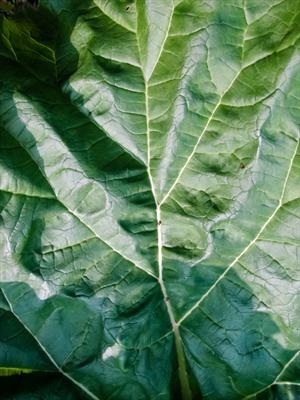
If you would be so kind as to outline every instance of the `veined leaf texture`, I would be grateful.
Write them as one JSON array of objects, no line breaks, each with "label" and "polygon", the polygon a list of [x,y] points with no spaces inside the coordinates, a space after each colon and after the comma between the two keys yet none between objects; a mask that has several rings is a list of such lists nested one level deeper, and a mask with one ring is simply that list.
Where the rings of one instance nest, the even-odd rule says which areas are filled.
[{"label": "veined leaf texture", "polygon": [[24,7],[9,15],[1,14],[0,66],[0,397],[4,400],[44,399],[141,400],[273,400],[300,399],[300,162],[299,139],[300,115],[300,0],[294,0],[122,0],[41,0],[38,9]]}]

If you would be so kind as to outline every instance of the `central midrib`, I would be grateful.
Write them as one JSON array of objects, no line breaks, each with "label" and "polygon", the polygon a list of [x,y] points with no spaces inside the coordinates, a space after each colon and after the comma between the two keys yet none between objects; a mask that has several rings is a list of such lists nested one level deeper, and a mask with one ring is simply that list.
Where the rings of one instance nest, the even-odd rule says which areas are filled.
[{"label": "central midrib", "polygon": [[150,129],[149,106],[148,82],[146,78],[144,78],[145,84],[145,110],[146,122],[147,144],[147,170],[153,196],[156,206],[157,241],[158,282],[161,289],[168,314],[174,335],[176,352],[178,364],[178,371],[181,389],[182,397],[185,400],[192,400],[192,396],[186,365],[185,355],[179,329],[179,325],[175,319],[174,314],[163,279],[163,258],[162,251],[163,247],[162,226],[163,223],[161,219],[161,206],[158,202],[150,166],[151,162]]},{"label": "central midrib", "polygon": [[146,77],[145,71],[143,71],[145,90],[145,109],[146,125],[147,147],[147,171],[156,207],[157,241],[158,282],[160,286],[174,335],[175,345],[178,364],[178,372],[181,389],[182,399],[185,400],[192,400],[192,393],[187,370],[185,354],[179,328],[182,321],[177,322],[171,305],[163,278],[163,256],[162,252],[163,248],[163,233],[162,229],[163,223],[161,216],[161,207],[166,201],[177,184],[187,166],[190,162],[203,136],[206,132],[217,110],[218,110],[224,96],[230,89],[236,80],[240,73],[240,71],[237,73],[224,93],[221,95],[199,137],[190,155],[179,172],[177,177],[166,194],[159,203],[151,171],[151,143],[150,136],[151,132],[150,125],[149,98],[149,81],[163,50],[171,24],[171,17],[170,19],[168,29],[165,36],[165,39],[161,47],[161,51],[154,66],[150,75]]},{"label": "central midrib", "polygon": [[[242,66],[232,79],[228,86],[220,96],[197,141],[192,151],[184,164],[178,173],[176,178],[173,183],[159,202],[158,197],[156,193],[155,186],[150,167],[151,163],[151,143],[150,136],[151,132],[150,125],[149,100],[149,83],[150,77],[146,78],[144,75],[145,89],[145,103],[147,134],[147,143],[148,161],[147,166],[148,174],[154,199],[156,204],[157,240],[158,280],[172,327],[175,342],[178,364],[178,370],[183,400],[192,400],[192,394],[187,370],[186,361],[183,343],[181,337],[179,328],[182,323],[202,302],[214,289],[227,273],[258,239],[272,220],[274,216],[281,207],[285,190],[295,156],[297,151],[293,155],[283,187],[282,193],[277,207],[254,238],[234,260],[206,294],[198,300],[190,310],[182,317],[176,321],[163,278],[163,221],[161,217],[161,207],[167,201],[193,157],[200,142],[207,131],[214,117],[222,104],[224,97],[230,90],[246,66]],[[299,353],[292,358],[292,361]]]},{"label": "central midrib", "polygon": [[[156,207],[157,240],[158,282],[162,292],[164,301],[173,331],[178,365],[178,372],[182,397],[183,400],[192,400],[192,393],[188,376],[184,349],[179,329],[179,325],[175,318],[174,314],[163,278],[163,256],[162,252],[163,246],[163,235],[162,228],[163,222],[161,218],[161,205],[167,198],[169,196],[175,185],[171,189],[159,204],[151,171],[151,156],[150,123],[149,100],[149,83],[152,74],[155,69],[156,65],[159,60],[169,33],[172,18],[170,18],[168,27],[160,53],[152,70],[152,72],[147,78],[144,70],[143,72],[145,88],[145,109],[146,125],[147,147],[147,171]],[[174,6],[173,8],[172,17],[174,12]]]},{"label": "central midrib", "polygon": [[185,354],[179,328],[182,320],[176,321],[163,278],[163,256],[162,252],[163,246],[163,237],[162,230],[163,222],[161,218],[161,207],[166,201],[177,184],[185,169],[191,160],[203,136],[206,132],[216,112],[222,103],[222,100],[224,96],[233,85],[240,73],[239,71],[234,78],[215,106],[213,111],[195,145],[192,152],[181,169],[176,179],[169,190],[163,198],[160,203],[158,202],[154,183],[150,167],[151,163],[150,119],[149,104],[149,86],[147,78],[144,75],[145,89],[145,110],[146,124],[147,146],[147,170],[153,196],[156,206],[157,239],[158,280],[172,327],[172,330],[174,334],[176,353],[177,354],[179,378],[181,387],[182,397],[185,400],[192,400],[192,395],[187,370]]}]

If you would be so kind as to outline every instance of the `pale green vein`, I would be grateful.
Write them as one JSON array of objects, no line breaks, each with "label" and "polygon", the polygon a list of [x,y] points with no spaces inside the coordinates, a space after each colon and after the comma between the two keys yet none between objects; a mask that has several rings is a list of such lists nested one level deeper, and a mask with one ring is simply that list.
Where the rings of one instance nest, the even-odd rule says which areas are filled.
[{"label": "pale green vein", "polygon": [[41,349],[51,362],[57,369],[59,372],[81,389],[87,394],[94,400],[101,400],[98,396],[94,395],[90,390],[83,385],[81,384],[64,371],[61,368],[56,362],[49,352],[47,350],[45,347],[34,334],[27,325],[25,325],[23,321],[14,311],[13,306],[7,297],[3,289],[1,291],[8,304],[10,309],[12,313],[21,324],[24,328],[36,342]]},{"label": "pale green vein", "polygon": [[274,385],[279,386],[287,385],[296,386],[300,386],[300,383],[291,382],[287,381],[281,381],[279,382],[275,382]]},{"label": "pale green vein", "polygon": [[35,163],[40,171],[47,181],[51,188],[55,194],[55,199],[61,204],[62,204],[65,209],[78,220],[93,233],[93,235],[104,243],[116,253],[139,269],[143,271],[152,277],[157,278],[155,274],[149,269],[140,265],[134,260],[130,258],[123,254],[109,243],[109,241],[103,239],[95,229],[76,213],[76,211],[72,209],[67,205],[65,201],[62,200],[56,192],[56,188],[51,182],[45,170],[41,168],[41,167],[32,156],[29,150],[22,142],[19,138],[17,138],[20,145],[26,152]]},{"label": "pale green vein", "polygon": [[139,269],[156,279],[157,279],[157,276],[150,270],[138,264],[134,261],[126,256],[116,249],[108,242],[101,238],[97,232],[78,215],[72,210],[64,204],[61,200],[57,199],[69,212],[71,214],[77,219],[86,227],[92,232],[94,236],[100,240],[110,248],[114,252],[119,255],[124,259],[132,264]]},{"label": "pale green vein", "polygon": [[112,15],[106,11],[107,5],[109,2],[108,0],[104,1],[104,5],[101,4],[102,2],[98,0],[94,2],[96,3],[96,5],[107,18],[110,19],[111,22],[129,31],[130,32],[135,33],[135,29],[132,28],[129,24],[125,24],[123,19],[122,23],[120,19],[118,21],[112,17]]},{"label": "pale green vein", "polygon": [[166,202],[172,192],[180,180],[181,177],[195,154],[200,143],[203,137],[206,133],[215,115],[219,108],[222,104],[223,99],[228,92],[232,87],[236,81],[243,69],[241,69],[235,76],[230,84],[224,92],[220,97],[205,125],[192,151],[183,166],[179,172],[177,177],[170,188],[161,201],[161,205]]},{"label": "pale green vein", "polygon": [[[149,81],[158,63],[164,48],[171,26],[172,17],[171,15],[167,30],[157,58],[150,72],[146,77],[146,72],[143,72],[145,84],[145,106],[146,124],[147,146],[147,170],[152,191],[156,206],[157,228],[157,242],[158,240],[157,249],[158,267],[159,271],[158,282],[160,286],[171,324],[175,340],[175,345],[178,363],[178,371],[182,395],[185,400],[192,400],[192,396],[189,382],[183,345],[179,330],[179,326],[176,322],[173,311],[163,279],[163,259],[162,252],[163,246],[162,229],[160,203],[158,204],[153,178],[151,172],[151,141],[150,136],[151,132],[150,123],[149,100]],[[172,16],[175,8],[173,6]]]},{"label": "pale green vein", "polygon": [[279,380],[280,378],[291,364],[293,363],[300,354],[300,350],[298,351],[294,354],[294,355],[285,365],[281,372],[278,374],[273,383],[281,382]]},{"label": "pale green vein", "polygon": [[258,240],[262,234],[268,226],[273,220],[278,211],[283,205],[283,200],[287,185],[288,180],[292,169],[294,160],[297,154],[299,146],[299,141],[296,147],[295,145],[295,150],[291,159],[284,182],[281,194],[278,203],[277,207],[275,208],[273,212],[263,225],[256,235],[251,241],[241,252],[231,263],[219,277],[206,293],[202,296],[180,320],[178,323],[180,324],[188,317],[192,314],[194,310],[198,308],[203,301],[209,296],[228,273],[239,261],[252,247]]},{"label": "pale green vein", "polygon": [[278,381],[283,374],[287,369],[299,355],[300,354],[300,350],[294,354],[294,355],[284,366],[280,373],[277,376],[272,383],[256,392],[249,395],[243,398],[244,399],[242,400],[253,399],[259,394],[270,388],[275,385],[279,385],[277,386],[284,385],[289,385],[300,386],[300,383],[296,383],[284,381]]},{"label": "pale green vein", "polygon": [[0,192],[6,193],[10,195],[36,199],[45,200],[51,200],[55,199],[54,193],[52,196],[41,193],[37,194],[33,193],[26,193],[16,192],[12,190],[0,188]]},{"label": "pale green vein", "polygon": [[172,20],[174,12],[174,4],[172,0],[172,11],[170,15],[169,22],[169,23],[166,30],[164,38],[161,45],[159,53],[158,52],[157,57],[154,64],[151,66],[151,70],[147,71],[145,71],[145,77],[147,80],[147,82],[149,82],[158,63],[160,59],[165,46],[166,42],[169,37],[169,34],[171,27]]}]

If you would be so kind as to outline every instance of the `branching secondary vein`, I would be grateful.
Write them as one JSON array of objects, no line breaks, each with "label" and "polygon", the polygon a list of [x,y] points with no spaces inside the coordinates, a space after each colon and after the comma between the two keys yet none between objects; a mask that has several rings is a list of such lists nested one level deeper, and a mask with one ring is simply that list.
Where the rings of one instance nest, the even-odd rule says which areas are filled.
[{"label": "branching secondary vein", "polygon": [[79,382],[72,377],[61,368],[57,363],[52,356],[47,350],[46,348],[34,334],[31,330],[18,315],[14,310],[12,305],[8,298],[3,290],[2,289],[2,293],[7,302],[12,313],[24,328],[36,342],[43,352],[48,358],[58,371],[77,386],[85,392],[91,399],[96,400],[101,400],[98,396],[94,395],[89,389]]},{"label": "branching secondary vein", "polygon": [[292,169],[293,163],[298,151],[299,143],[295,148],[295,150],[290,162],[289,166],[283,186],[280,198],[277,206],[273,212],[252,240],[233,261],[219,277],[206,293],[202,296],[186,314],[182,317],[178,323],[181,324],[188,316],[192,314],[193,311],[199,307],[199,306],[210,294],[223,279],[232,268],[248,251],[257,241],[262,234],[273,219],[278,211],[283,205],[283,200],[286,189],[287,183]]},{"label": "branching secondary vein", "polygon": [[228,92],[236,81],[242,70],[240,70],[235,76],[228,87],[220,97],[218,102],[215,106],[202,131],[193,149],[193,150],[189,156],[181,169],[178,174],[176,180],[175,180],[170,188],[161,201],[161,205],[166,202],[172,192],[176,186],[187,167],[190,162],[192,159],[197,149],[197,148],[203,137],[206,133],[208,129],[210,124],[219,108],[222,104],[222,101],[224,97]]},{"label": "branching secondary vein", "polygon": [[[169,300],[163,277],[163,254],[162,256],[163,242],[162,230],[161,211],[160,205],[158,202],[150,166],[151,162],[151,151],[150,128],[149,96],[149,82],[150,76],[146,77],[144,74],[145,90],[145,107],[146,123],[147,145],[147,170],[151,187],[151,188],[156,205],[157,231],[157,246],[158,250],[157,254],[158,266],[158,282],[160,286],[171,324],[175,340],[175,346],[177,355],[179,376],[181,387],[182,397],[186,400],[192,400],[192,396],[190,386],[187,370],[185,357],[182,340],[180,334],[178,325],[175,319],[173,310]],[[171,17],[170,19],[168,29],[158,58],[151,72],[154,70],[159,59],[166,41],[171,24]]]}]

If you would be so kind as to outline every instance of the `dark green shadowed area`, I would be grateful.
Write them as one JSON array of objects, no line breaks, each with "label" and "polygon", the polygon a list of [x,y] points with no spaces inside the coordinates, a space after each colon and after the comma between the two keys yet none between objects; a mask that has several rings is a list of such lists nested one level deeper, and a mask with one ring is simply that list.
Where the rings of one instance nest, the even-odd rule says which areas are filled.
[{"label": "dark green shadowed area", "polygon": [[300,0],[286,0],[281,2],[253,0],[206,1],[180,0],[40,0],[38,7],[20,7],[0,14],[0,399],[137,400],[297,400],[299,396],[300,312],[299,230],[300,216],[300,150],[299,146],[300,108]]},{"label": "dark green shadowed area", "polygon": [[81,391],[77,390],[58,374],[52,373],[53,374],[37,373],[32,373],[30,374],[26,374],[15,376],[5,377],[0,377],[0,383],[1,387],[0,392],[2,400],[41,400],[39,399],[48,400],[60,400],[63,398],[67,400],[77,400],[81,399],[84,400],[89,398]]}]

